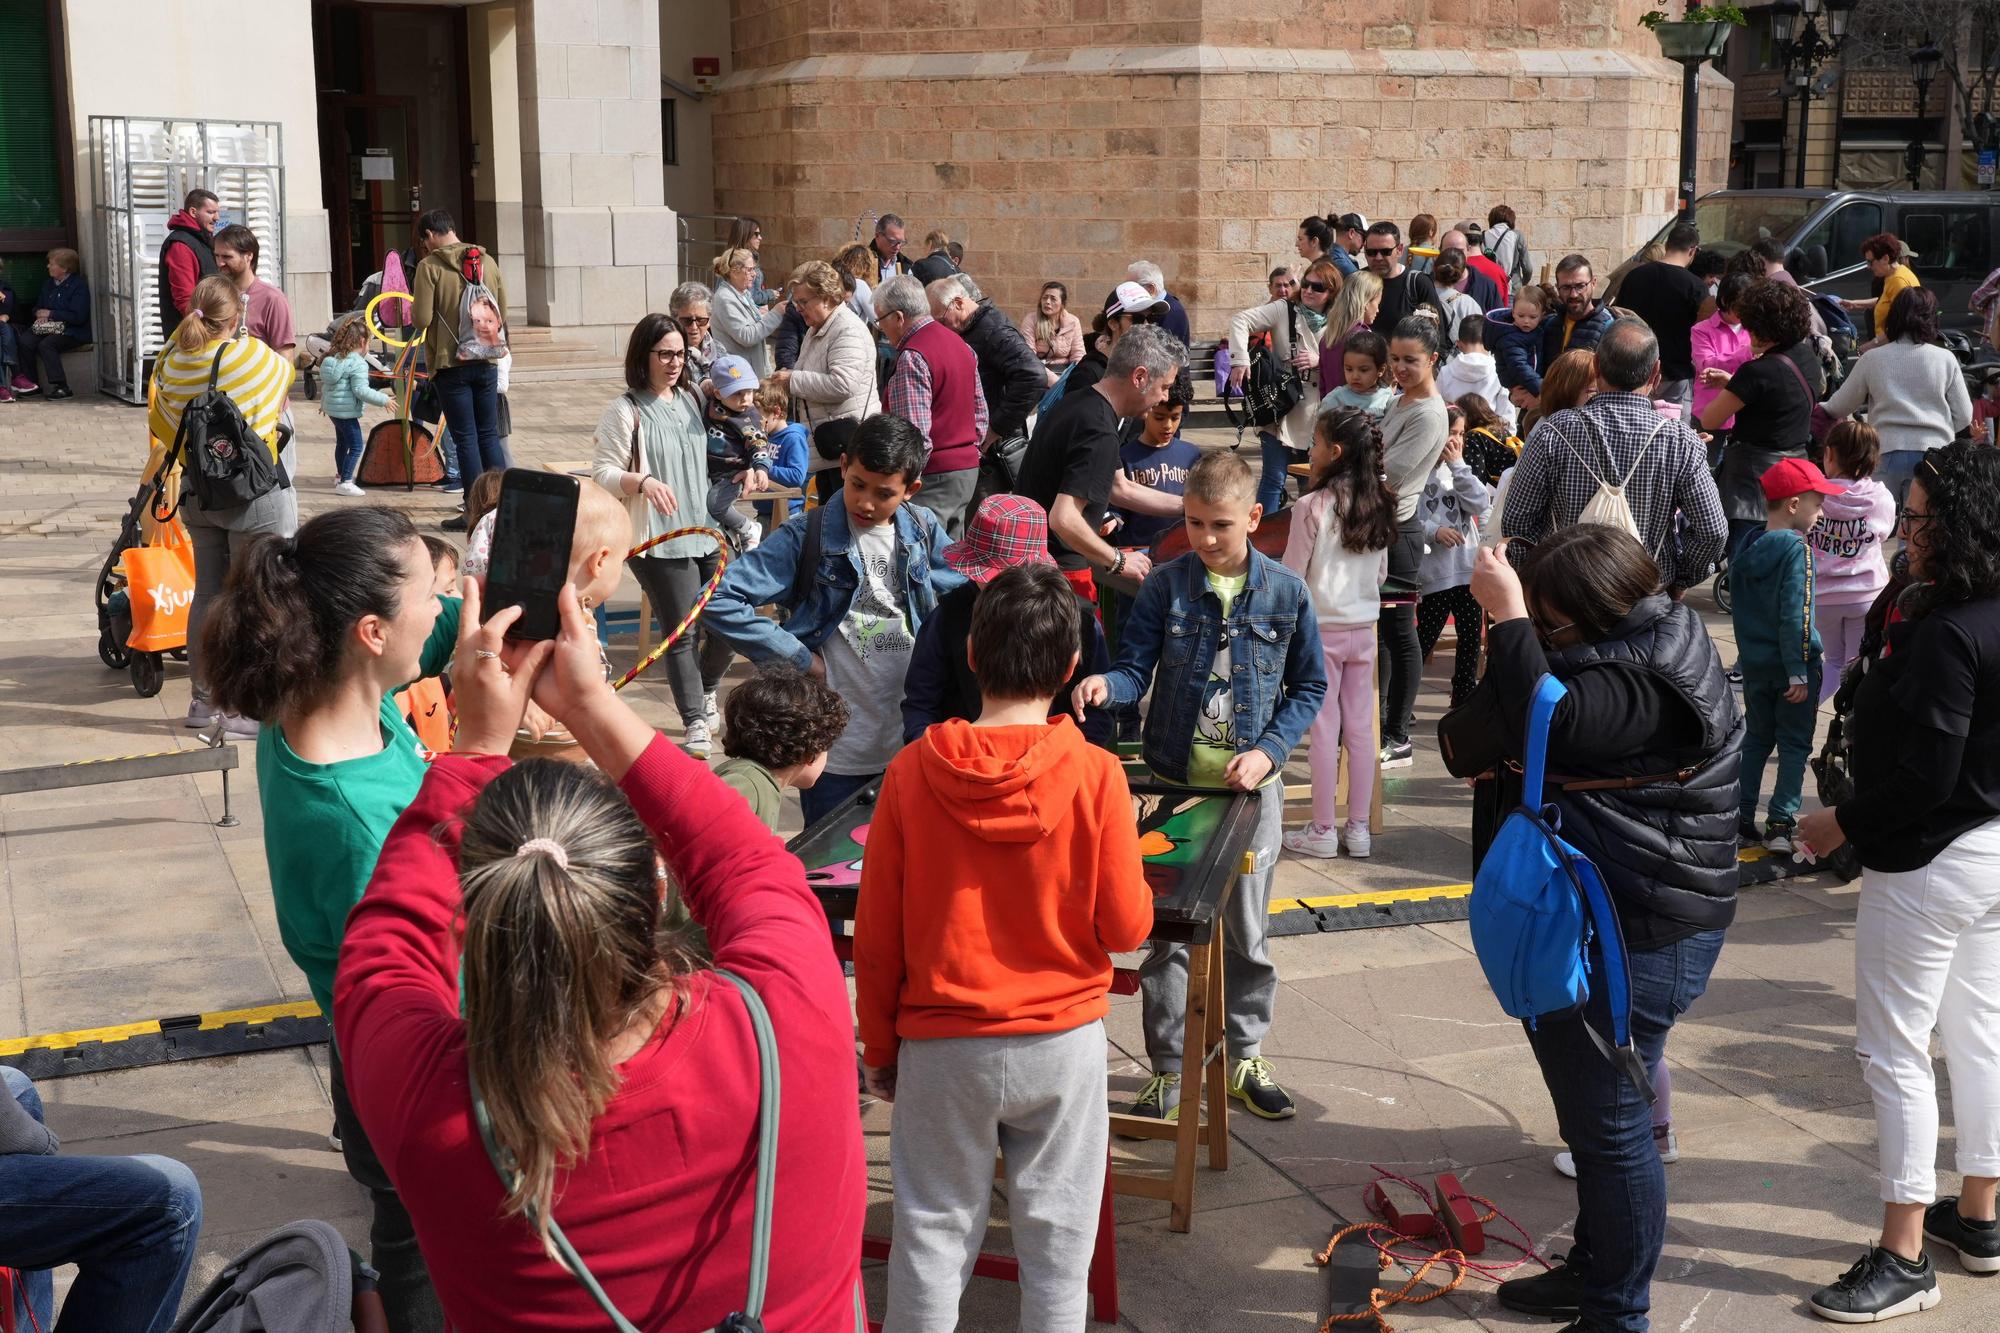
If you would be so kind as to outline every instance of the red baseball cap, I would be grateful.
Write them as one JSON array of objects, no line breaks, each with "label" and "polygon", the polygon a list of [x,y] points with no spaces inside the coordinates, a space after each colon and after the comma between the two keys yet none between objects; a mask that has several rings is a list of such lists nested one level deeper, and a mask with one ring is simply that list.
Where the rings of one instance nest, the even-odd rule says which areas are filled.
[{"label": "red baseball cap", "polygon": [[1844,494],[1843,488],[1828,480],[1819,468],[1809,461],[1801,458],[1783,458],[1762,474],[1761,485],[1767,501],[1775,503],[1809,492],[1831,495]]}]

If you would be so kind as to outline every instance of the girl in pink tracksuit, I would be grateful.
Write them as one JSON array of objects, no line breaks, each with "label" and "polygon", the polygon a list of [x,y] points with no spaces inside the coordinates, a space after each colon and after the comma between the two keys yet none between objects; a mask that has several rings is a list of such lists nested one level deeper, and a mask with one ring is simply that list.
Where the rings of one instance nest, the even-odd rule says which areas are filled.
[{"label": "girl in pink tracksuit", "polygon": [[1838,688],[1843,670],[1858,652],[1866,613],[1889,578],[1882,543],[1895,531],[1896,507],[1893,494],[1873,476],[1880,458],[1880,441],[1875,427],[1852,420],[1835,424],[1824,440],[1828,478],[1844,487],[1844,494],[1827,496],[1820,519],[1806,536],[1812,552],[1814,616],[1824,653],[1823,701]]},{"label": "girl in pink tracksuit", "polygon": [[[1297,854],[1333,858],[1343,844],[1354,858],[1370,855],[1369,817],[1378,755],[1374,729],[1379,711],[1374,678],[1381,585],[1387,573],[1387,551],[1397,535],[1394,494],[1383,479],[1382,437],[1374,418],[1363,409],[1330,405],[1315,420],[1308,486],[1293,513],[1283,564],[1304,578],[1312,593],[1329,681],[1325,702],[1309,730],[1313,815],[1307,827],[1284,835],[1284,846]],[[1346,825],[1338,826],[1337,791],[1341,749],[1347,754],[1349,788]]]}]

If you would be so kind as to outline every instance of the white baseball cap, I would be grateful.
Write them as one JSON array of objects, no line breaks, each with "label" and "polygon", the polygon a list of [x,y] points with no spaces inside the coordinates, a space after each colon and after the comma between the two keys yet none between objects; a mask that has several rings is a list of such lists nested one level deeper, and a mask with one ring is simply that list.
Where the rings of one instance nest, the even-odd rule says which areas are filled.
[{"label": "white baseball cap", "polygon": [[1166,304],[1164,298],[1155,296],[1142,285],[1131,280],[1118,284],[1104,310],[1106,315],[1133,314]]}]

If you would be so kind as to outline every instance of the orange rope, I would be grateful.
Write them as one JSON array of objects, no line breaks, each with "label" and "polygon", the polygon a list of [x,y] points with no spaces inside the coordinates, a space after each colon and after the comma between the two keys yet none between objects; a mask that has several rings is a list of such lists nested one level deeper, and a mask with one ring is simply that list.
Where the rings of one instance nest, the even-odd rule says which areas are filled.
[{"label": "orange rope", "polygon": [[[1396,1305],[1422,1305],[1460,1287],[1466,1276],[1466,1256],[1456,1248],[1444,1248],[1430,1254],[1402,1286],[1393,1290],[1378,1286],[1371,1288],[1366,1309],[1350,1313],[1331,1313],[1321,1326],[1320,1333],[1333,1333],[1336,1324],[1372,1321],[1377,1333],[1393,1333],[1393,1326],[1387,1321],[1384,1311]],[[1356,1233],[1366,1235],[1378,1250],[1378,1269],[1387,1270],[1391,1260],[1391,1246],[1408,1240],[1384,1223],[1371,1220],[1349,1225],[1334,1234],[1325,1248],[1314,1256],[1318,1264],[1326,1266],[1339,1243]],[[1418,1294],[1412,1294],[1438,1264],[1449,1264],[1453,1270],[1451,1281]],[[1392,1238],[1386,1242],[1374,1239],[1375,1231],[1386,1233]]]}]

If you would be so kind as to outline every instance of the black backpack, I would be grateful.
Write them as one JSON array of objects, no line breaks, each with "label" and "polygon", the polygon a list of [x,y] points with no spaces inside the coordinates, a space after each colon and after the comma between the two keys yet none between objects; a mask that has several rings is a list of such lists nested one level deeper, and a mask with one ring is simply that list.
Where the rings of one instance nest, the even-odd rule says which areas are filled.
[{"label": "black backpack", "polygon": [[[1230,396],[1226,392],[1222,398],[1225,414],[1240,433],[1249,426],[1264,427],[1283,421],[1305,396],[1306,389],[1299,370],[1277,356],[1274,339],[1251,353],[1241,399],[1244,419],[1239,421]],[[1292,348],[1298,348],[1297,305],[1287,301],[1287,314]]]},{"label": "black backpack", "polygon": [[291,484],[268,444],[252,428],[236,404],[217,388],[221,359],[231,344],[226,344],[215,352],[207,387],[185,405],[167,464],[179,463],[183,468],[183,486],[191,485],[203,511],[238,509],[261,497]]}]

